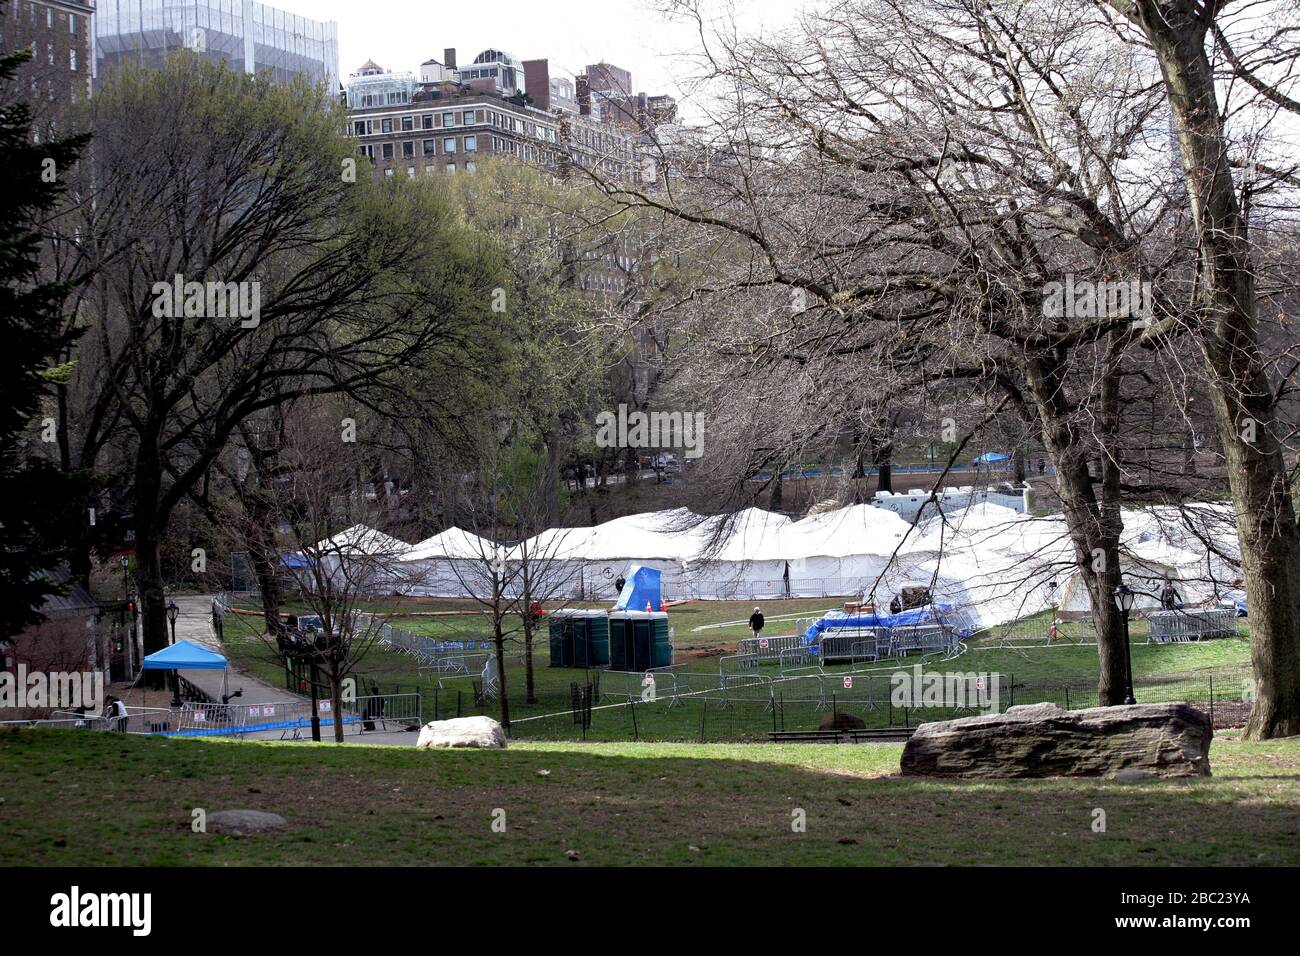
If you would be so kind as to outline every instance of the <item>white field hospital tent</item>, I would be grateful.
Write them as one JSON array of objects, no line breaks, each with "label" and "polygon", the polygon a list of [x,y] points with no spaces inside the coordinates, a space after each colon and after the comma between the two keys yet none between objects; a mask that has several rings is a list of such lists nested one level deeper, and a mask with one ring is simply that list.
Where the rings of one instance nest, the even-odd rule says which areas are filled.
[{"label": "white field hospital tent", "polygon": [[[313,545],[307,556],[319,562],[323,575],[328,576],[336,588],[345,588],[352,591],[371,591],[396,590],[396,570],[398,558],[411,548],[407,543],[363,524],[357,524]],[[301,572],[309,581],[311,572]]]},{"label": "white field hospital tent", "polygon": [[482,589],[480,584],[486,568],[494,558],[497,549],[492,541],[456,527],[451,527],[414,545],[401,556],[395,568],[402,594],[439,597],[469,597]]}]

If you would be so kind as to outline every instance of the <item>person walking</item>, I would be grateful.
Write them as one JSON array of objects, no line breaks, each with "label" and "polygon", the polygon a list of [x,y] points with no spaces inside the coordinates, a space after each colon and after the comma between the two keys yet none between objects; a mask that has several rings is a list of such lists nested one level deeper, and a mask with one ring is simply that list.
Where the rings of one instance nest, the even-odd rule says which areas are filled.
[{"label": "person walking", "polygon": [[1182,599],[1180,594],[1174,586],[1170,578],[1166,576],[1160,599],[1163,610],[1176,610],[1182,608]]},{"label": "person walking", "polygon": [[760,608],[756,606],[748,622],[755,638],[760,637],[765,623],[764,616]]}]

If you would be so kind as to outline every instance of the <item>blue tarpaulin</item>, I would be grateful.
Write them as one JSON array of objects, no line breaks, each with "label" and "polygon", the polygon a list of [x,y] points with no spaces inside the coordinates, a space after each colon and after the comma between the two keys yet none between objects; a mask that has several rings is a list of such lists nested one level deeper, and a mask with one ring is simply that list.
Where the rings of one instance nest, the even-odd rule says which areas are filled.
[{"label": "blue tarpaulin", "polygon": [[306,570],[315,566],[315,562],[311,559],[299,553],[287,553],[281,556],[281,563],[284,568],[291,570]]},{"label": "blue tarpaulin", "polygon": [[652,611],[662,610],[661,587],[661,573],[659,569],[637,565],[633,565],[629,570],[614,610],[645,611],[648,603]]},{"label": "blue tarpaulin", "polygon": [[822,631],[832,628],[889,628],[930,624],[943,624],[953,627],[962,638],[968,637],[975,629],[962,622],[959,615],[952,615],[953,605],[941,603],[903,611],[896,614],[848,614],[838,611],[828,613],[809,627],[805,635],[807,645],[815,650],[817,646],[817,637]]},{"label": "blue tarpaulin", "polygon": [[175,644],[145,657],[142,663],[142,668],[148,670],[176,670],[227,669],[227,660],[223,656],[187,640],[181,640]]},{"label": "blue tarpaulin", "polygon": [[1008,461],[1010,456],[1006,454],[995,452],[988,452],[974,459],[973,464],[977,466],[982,465],[998,463]]}]

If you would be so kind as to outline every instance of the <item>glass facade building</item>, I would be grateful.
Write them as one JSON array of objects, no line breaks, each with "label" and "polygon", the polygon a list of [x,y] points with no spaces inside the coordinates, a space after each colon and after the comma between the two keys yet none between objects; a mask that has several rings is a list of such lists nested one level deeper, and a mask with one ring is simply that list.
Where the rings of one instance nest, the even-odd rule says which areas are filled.
[{"label": "glass facade building", "polygon": [[314,20],[250,0],[98,0],[95,21],[96,43],[96,77],[101,78],[123,60],[154,67],[161,65],[168,53],[186,47],[217,61],[226,61],[232,68],[251,73],[270,71],[275,82],[284,82],[297,73],[316,83],[325,83],[332,94],[339,86],[337,23]]}]

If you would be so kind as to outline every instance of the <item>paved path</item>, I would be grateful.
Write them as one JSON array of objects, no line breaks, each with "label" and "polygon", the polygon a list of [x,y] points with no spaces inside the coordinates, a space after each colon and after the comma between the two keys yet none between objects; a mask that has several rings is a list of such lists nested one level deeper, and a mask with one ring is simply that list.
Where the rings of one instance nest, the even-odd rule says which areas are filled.
[{"label": "paved path", "polygon": [[[176,640],[188,640],[225,656],[225,650],[212,632],[211,621],[212,596],[208,595],[178,596],[174,599],[180,609],[176,624]],[[245,672],[239,671],[232,662],[227,672],[231,692],[242,689],[244,694],[235,702],[246,704],[270,703],[294,699],[294,695],[282,688],[274,687]],[[181,671],[184,677],[207,693],[215,700],[221,700],[224,672],[212,670]]]},{"label": "paved path", "polygon": [[[180,609],[176,624],[176,640],[189,640],[226,656],[223,648],[211,629],[211,596],[178,596],[174,598]],[[295,695],[281,687],[275,687],[246,672],[238,670],[232,662],[227,674],[231,691],[242,690],[243,694],[234,702],[244,704],[273,703],[297,699]],[[413,746],[418,735],[408,732],[381,732],[358,734],[349,726],[345,742],[375,745]],[[223,683],[223,671],[182,671],[185,677],[216,700],[220,700]],[[244,739],[281,739],[284,733],[278,730],[247,735]],[[322,726],[322,736],[332,742],[333,727]],[[302,734],[310,740],[310,728],[303,728]]]}]

